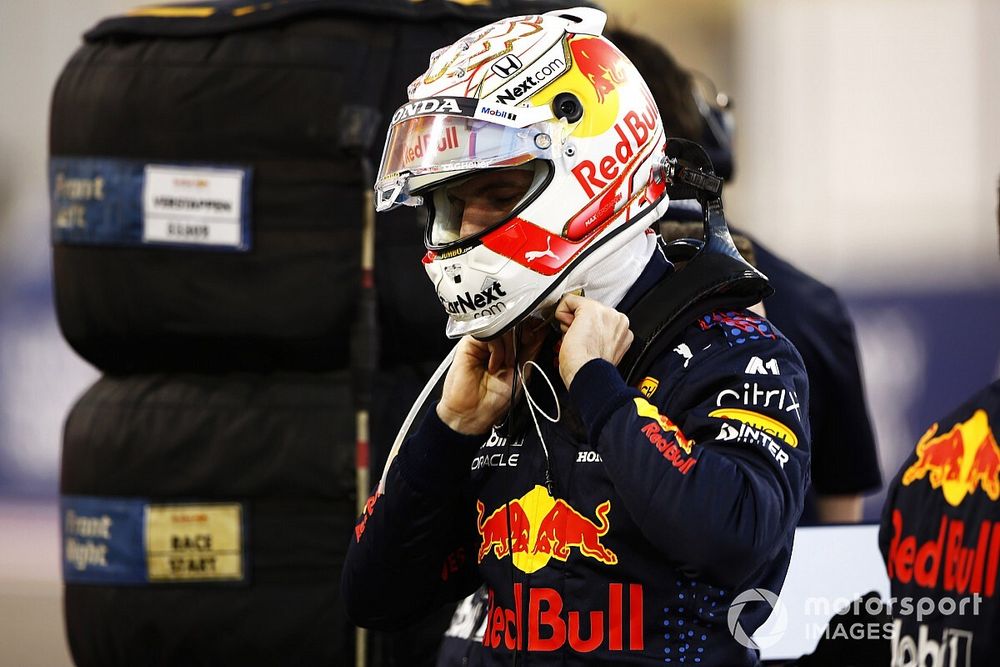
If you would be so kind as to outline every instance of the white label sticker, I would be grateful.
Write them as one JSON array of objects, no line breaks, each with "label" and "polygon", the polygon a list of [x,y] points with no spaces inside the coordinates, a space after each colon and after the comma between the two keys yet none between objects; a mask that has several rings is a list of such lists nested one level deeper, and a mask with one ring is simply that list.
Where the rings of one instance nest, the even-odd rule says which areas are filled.
[{"label": "white label sticker", "polygon": [[239,170],[153,165],[146,165],[143,191],[143,242],[243,248],[242,203],[245,171]]}]

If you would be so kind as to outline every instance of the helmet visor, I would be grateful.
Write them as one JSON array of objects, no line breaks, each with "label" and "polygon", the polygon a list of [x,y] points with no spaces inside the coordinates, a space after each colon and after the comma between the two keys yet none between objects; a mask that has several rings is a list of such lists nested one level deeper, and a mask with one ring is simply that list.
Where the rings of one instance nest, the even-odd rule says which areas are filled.
[{"label": "helmet visor", "polygon": [[435,187],[432,195],[433,209],[427,241],[428,247],[440,249],[477,237],[505,221],[524,208],[547,181],[551,170],[549,161],[533,160],[525,164],[512,167],[477,171],[469,175],[448,180]]},{"label": "helmet visor", "polygon": [[559,126],[551,122],[536,123],[528,127],[518,128],[464,116],[436,114],[412,117],[398,122],[390,129],[375,186],[377,197],[377,209],[382,212],[400,204],[419,205],[423,199],[417,196],[420,190],[465,171],[520,165],[537,158],[551,159],[552,149]]}]

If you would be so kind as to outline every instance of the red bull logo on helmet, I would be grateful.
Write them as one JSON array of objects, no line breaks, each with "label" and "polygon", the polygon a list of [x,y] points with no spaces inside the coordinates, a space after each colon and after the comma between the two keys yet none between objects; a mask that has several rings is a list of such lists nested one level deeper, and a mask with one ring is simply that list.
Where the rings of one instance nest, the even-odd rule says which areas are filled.
[{"label": "red bull logo on helmet", "polygon": [[[565,92],[571,93],[579,99],[585,111],[582,119],[573,129],[573,136],[577,138],[597,137],[608,131],[617,122],[621,121],[619,111],[623,103],[629,108],[637,108],[643,103],[636,91],[646,87],[638,80],[633,80],[637,75],[628,60],[604,38],[588,35],[573,35],[565,43],[566,68],[558,77],[558,85],[549,85],[530,98],[532,105],[549,105],[557,94]],[[546,82],[555,81],[556,77],[549,77]]]},{"label": "red bull logo on helmet", "polygon": [[949,431],[941,435],[936,435],[940,424],[934,423],[916,444],[917,460],[904,473],[901,484],[908,486],[919,480],[927,479],[933,489],[941,489],[945,499],[951,505],[957,507],[963,502],[966,496],[980,489],[993,501],[1000,499],[1000,449],[989,425],[987,413],[981,409],[975,411],[967,421],[955,424]]},{"label": "red bull logo on helmet", "polygon": [[487,516],[482,502],[477,500],[477,527],[482,541],[476,557],[480,563],[492,552],[498,560],[510,556],[515,567],[527,573],[535,572],[545,566],[552,557],[565,562],[574,551],[608,565],[618,564],[618,556],[601,541],[610,529],[609,515],[611,508],[610,500],[597,505],[595,521],[579,512],[563,499],[553,499],[543,486],[537,485],[522,497],[500,505]]},{"label": "red bull logo on helmet", "polygon": [[595,37],[579,37],[570,41],[570,47],[575,67],[582,73],[595,89],[599,102],[603,104],[607,96],[626,81],[625,63],[627,62],[624,56],[606,40]]}]

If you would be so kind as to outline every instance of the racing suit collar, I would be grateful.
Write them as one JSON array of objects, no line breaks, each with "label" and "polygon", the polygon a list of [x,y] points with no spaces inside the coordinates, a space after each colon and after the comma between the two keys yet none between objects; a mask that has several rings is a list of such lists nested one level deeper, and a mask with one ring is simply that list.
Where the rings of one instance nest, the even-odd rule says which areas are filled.
[{"label": "racing suit collar", "polygon": [[664,277],[673,272],[674,267],[672,263],[664,257],[658,247],[654,252],[642,272],[620,301],[615,307],[619,312],[627,313],[639,300],[646,292],[660,282]]}]

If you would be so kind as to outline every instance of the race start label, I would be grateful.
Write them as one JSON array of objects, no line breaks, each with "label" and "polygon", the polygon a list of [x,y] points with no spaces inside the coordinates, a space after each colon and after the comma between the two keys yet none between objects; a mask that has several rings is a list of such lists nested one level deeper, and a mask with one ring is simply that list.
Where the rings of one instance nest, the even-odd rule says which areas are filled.
[{"label": "race start label", "polygon": [[243,580],[243,560],[242,507],[238,504],[220,505],[149,505],[146,512],[146,554],[150,581],[224,580]]},{"label": "race start label", "polygon": [[240,582],[246,580],[245,512],[242,503],[188,503],[154,504],[147,499],[82,496],[62,496],[61,503],[63,558],[63,575],[65,583],[83,583],[113,585],[144,585],[152,583]]}]

